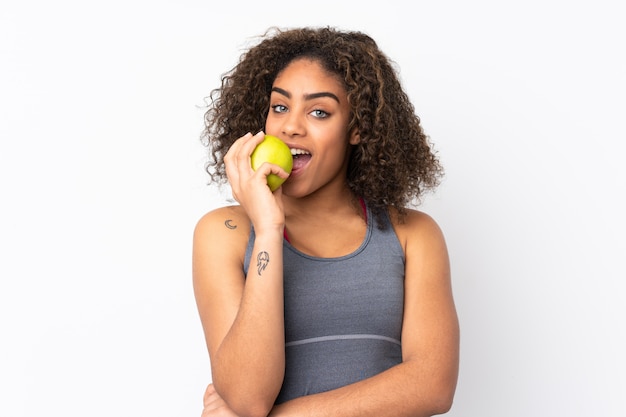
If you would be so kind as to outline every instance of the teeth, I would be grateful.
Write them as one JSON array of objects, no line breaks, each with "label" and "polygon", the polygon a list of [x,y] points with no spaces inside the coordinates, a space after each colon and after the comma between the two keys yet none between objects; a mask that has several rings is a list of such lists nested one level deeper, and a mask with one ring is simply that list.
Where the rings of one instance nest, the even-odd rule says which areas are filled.
[{"label": "teeth", "polygon": [[309,152],[301,149],[292,148],[290,149],[292,156],[300,155],[309,154],[310,154]]}]

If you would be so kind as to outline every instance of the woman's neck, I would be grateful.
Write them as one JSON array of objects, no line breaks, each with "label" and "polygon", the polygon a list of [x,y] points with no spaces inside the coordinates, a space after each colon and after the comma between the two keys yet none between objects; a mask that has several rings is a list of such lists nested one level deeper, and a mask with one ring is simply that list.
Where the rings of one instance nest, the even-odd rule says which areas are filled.
[{"label": "woman's neck", "polygon": [[299,198],[294,198],[283,195],[283,200],[285,211],[286,218],[309,218],[335,216],[348,216],[352,214],[362,215],[362,208],[361,199],[353,194],[347,187],[343,192],[330,195],[326,194],[312,194],[308,196]]}]

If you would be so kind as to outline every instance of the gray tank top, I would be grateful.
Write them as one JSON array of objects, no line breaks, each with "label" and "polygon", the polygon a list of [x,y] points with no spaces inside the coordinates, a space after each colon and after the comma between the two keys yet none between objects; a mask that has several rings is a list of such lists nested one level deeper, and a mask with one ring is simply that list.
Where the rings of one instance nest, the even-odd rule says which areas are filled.
[{"label": "gray tank top", "polygon": [[[334,389],[375,375],[397,364],[402,361],[400,341],[403,315],[404,283],[404,253],[388,217],[385,215],[385,227],[382,231],[367,208],[368,225],[365,239],[357,250],[348,255],[335,258],[316,258],[300,252],[285,240],[283,245],[284,259],[285,339],[286,368],[284,382],[276,403],[280,403],[298,397]],[[252,229],[246,252],[244,268],[247,273],[255,236]]]}]

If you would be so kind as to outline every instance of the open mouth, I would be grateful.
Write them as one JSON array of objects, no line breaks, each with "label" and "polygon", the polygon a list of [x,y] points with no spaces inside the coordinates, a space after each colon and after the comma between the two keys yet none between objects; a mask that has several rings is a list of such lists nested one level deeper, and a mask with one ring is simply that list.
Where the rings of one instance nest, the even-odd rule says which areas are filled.
[{"label": "open mouth", "polygon": [[293,163],[292,174],[296,171],[301,169],[309,162],[311,158],[311,154],[307,151],[302,149],[294,148],[290,148],[293,159]]}]

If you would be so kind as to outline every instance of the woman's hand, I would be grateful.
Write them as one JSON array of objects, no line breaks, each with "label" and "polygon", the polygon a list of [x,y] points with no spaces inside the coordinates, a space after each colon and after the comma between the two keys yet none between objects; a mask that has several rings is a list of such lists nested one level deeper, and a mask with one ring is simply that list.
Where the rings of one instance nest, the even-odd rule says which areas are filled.
[{"label": "woman's hand", "polygon": [[264,163],[256,171],[251,168],[250,156],[258,144],[263,141],[265,135],[262,131],[253,136],[250,132],[233,143],[224,158],[226,172],[232,191],[233,197],[246,211],[256,230],[261,231],[265,228],[272,229],[284,227],[284,211],[281,197],[282,193],[281,188],[272,193],[267,183],[267,175],[274,174],[286,179],[289,174],[276,164]]},{"label": "woman's hand", "polygon": [[214,388],[213,384],[209,384],[205,392],[203,401],[204,407],[202,412],[201,417],[238,417],[230,408],[225,402],[219,395]]}]

